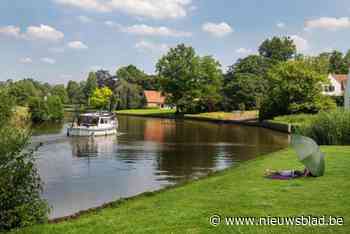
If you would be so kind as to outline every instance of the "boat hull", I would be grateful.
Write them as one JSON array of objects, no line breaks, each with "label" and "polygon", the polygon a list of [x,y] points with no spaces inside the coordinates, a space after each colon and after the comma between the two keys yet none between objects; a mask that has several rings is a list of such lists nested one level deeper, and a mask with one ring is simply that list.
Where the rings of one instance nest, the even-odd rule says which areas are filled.
[{"label": "boat hull", "polygon": [[86,128],[76,128],[72,127],[67,129],[67,136],[80,136],[85,137],[104,136],[117,134],[117,129],[115,128],[98,129]]}]

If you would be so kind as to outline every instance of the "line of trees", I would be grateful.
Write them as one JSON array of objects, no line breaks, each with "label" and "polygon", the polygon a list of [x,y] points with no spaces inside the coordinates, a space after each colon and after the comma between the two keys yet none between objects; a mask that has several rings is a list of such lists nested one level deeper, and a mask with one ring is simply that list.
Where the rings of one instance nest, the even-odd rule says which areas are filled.
[{"label": "line of trees", "polygon": [[95,72],[90,72],[86,80],[80,82],[69,81],[67,85],[53,85],[38,82],[32,79],[26,79],[15,82],[9,81],[2,83],[1,88],[6,88],[19,106],[29,106],[33,121],[59,120],[63,118],[63,104],[70,104],[87,106],[104,110],[144,108],[146,103],[144,90],[157,90],[163,92],[169,105],[176,106],[178,113],[190,113],[221,110],[229,111],[236,110],[261,110],[261,119],[270,118],[279,114],[290,114],[302,112],[313,113],[323,109],[334,108],[334,101],[321,95],[321,83],[327,82],[326,77],[329,73],[340,74],[348,74],[350,62],[350,49],[345,55],[338,51],[321,53],[317,56],[306,56],[297,53],[296,47],[292,39],[288,37],[275,37],[265,40],[259,47],[258,53],[240,59],[223,72],[220,63],[211,56],[199,56],[194,48],[181,44],[169,50],[156,64],[156,75],[150,75],[132,65],[128,65],[117,70],[113,76],[109,71],[102,70]]}]

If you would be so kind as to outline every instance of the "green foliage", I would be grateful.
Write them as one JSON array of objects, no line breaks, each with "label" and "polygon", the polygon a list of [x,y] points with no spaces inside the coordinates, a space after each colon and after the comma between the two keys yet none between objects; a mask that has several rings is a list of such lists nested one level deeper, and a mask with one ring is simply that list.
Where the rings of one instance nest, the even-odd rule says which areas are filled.
[{"label": "green foliage", "polygon": [[260,113],[260,119],[270,119],[276,116],[300,113],[316,113],[321,110],[330,108],[331,109],[335,107],[335,104],[328,98],[321,95],[322,88],[320,84],[326,80],[326,76],[321,74],[315,70],[315,68],[308,63],[302,60],[298,60],[296,61],[290,61],[282,63],[272,68],[267,77],[269,82],[269,94],[264,98]]},{"label": "green foliage", "polygon": [[14,113],[15,103],[13,99],[6,88],[1,88],[0,91],[0,126],[2,126],[9,122]]},{"label": "green foliage", "polygon": [[59,121],[63,119],[64,115],[64,107],[62,103],[60,98],[57,96],[49,96],[46,100],[42,98],[38,97],[32,97],[29,102],[29,109],[31,114],[31,118],[34,123],[37,123],[47,121]]},{"label": "green foliage", "polygon": [[262,99],[266,92],[268,91],[267,86],[267,82],[265,77],[268,71],[272,66],[272,62],[270,59],[260,56],[256,55],[252,55],[243,59],[239,59],[236,63],[229,68],[229,70],[225,76],[225,79],[223,89],[223,94],[225,98],[223,108],[229,111],[238,109],[243,110],[247,109],[248,110],[255,109],[259,108]]},{"label": "green foliage", "polygon": [[37,97],[41,95],[42,95],[41,90],[39,90],[35,87],[34,82],[30,79],[24,79],[19,81],[11,83],[9,86],[9,92],[11,96],[15,99],[17,105],[21,105],[23,106],[27,105],[30,98],[33,97]]},{"label": "green foliage", "polygon": [[259,50],[259,54],[264,57],[272,59],[274,61],[286,61],[292,58],[296,53],[296,47],[293,40],[291,38],[287,37],[281,37],[283,38],[275,37],[271,38],[273,39],[268,39],[266,40],[260,45]]},{"label": "green foliage", "polygon": [[318,144],[325,145],[350,145],[350,111],[346,111],[342,109],[337,109],[336,111],[326,112],[321,112],[313,119],[309,125],[304,126],[299,129],[298,133],[309,137],[315,140]]},{"label": "green foliage", "polygon": [[112,95],[113,94],[111,90],[107,87],[102,87],[104,88],[97,88],[93,93],[90,99],[90,104],[94,107],[98,109],[109,109],[109,107]]},{"label": "green foliage", "polygon": [[94,92],[97,88],[98,87],[96,73],[94,72],[90,72],[84,87],[83,86],[83,91],[85,99],[88,100],[91,98]]},{"label": "green foliage", "polygon": [[48,207],[45,201],[41,197],[42,186],[40,178],[34,162],[33,150],[31,150],[29,145],[30,141],[30,135],[25,130],[17,129],[18,123],[11,124],[13,103],[6,92],[0,91],[0,107],[1,111],[0,116],[0,232],[8,230],[13,228],[22,227],[40,222],[47,221]]},{"label": "green foliage", "polygon": [[158,90],[160,85],[159,84],[159,80],[157,76],[151,76],[147,75],[144,71],[139,70],[136,66],[132,65],[130,65],[123,67],[119,68],[116,74],[118,78],[126,81],[132,84],[136,84],[143,88],[145,90]]},{"label": "green foliage", "polygon": [[59,97],[61,101],[61,103],[68,103],[69,101],[69,100],[68,96],[67,91],[64,85],[56,85],[54,86],[53,86],[51,90],[51,94]]},{"label": "green foliage", "polygon": [[142,108],[145,106],[146,102],[143,91],[142,87],[136,84],[134,84],[130,83],[123,79],[122,79],[117,82],[117,83],[113,93],[112,101],[114,108],[118,110],[129,109],[135,109]]},{"label": "green foliage", "polygon": [[64,107],[59,96],[57,96],[53,95],[55,96],[50,96],[47,98],[47,102],[49,117],[50,120],[54,121],[58,121],[63,119],[64,117]]},{"label": "green foliage", "polygon": [[186,47],[183,43],[174,48],[171,48],[169,52],[159,60],[156,66],[158,74],[161,78],[161,84],[162,90],[167,96],[167,102],[176,106],[178,112],[192,112],[202,108],[211,109],[219,100],[218,92],[222,77],[219,63],[211,57],[202,57],[197,56],[195,50],[191,47]]},{"label": "green foliage", "polygon": [[330,65],[329,68],[329,72],[335,74],[348,74],[349,70],[349,65],[345,58],[344,58],[342,53],[338,51],[334,50],[330,55],[329,60]]},{"label": "green foliage", "polygon": [[71,104],[81,104],[86,102],[87,100],[84,95],[83,89],[85,86],[84,82],[80,84],[74,81],[69,81],[67,87],[67,93]]}]

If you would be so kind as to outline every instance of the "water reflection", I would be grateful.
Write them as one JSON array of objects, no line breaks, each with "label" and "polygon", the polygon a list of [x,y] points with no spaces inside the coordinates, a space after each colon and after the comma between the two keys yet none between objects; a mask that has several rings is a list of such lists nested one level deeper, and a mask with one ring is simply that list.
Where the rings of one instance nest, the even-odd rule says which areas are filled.
[{"label": "water reflection", "polygon": [[241,161],[247,160],[263,154],[277,150],[286,146],[288,142],[287,136],[283,134],[264,129],[235,125],[219,125],[205,122],[179,121],[163,119],[149,119],[134,117],[125,117],[119,116],[119,127],[120,135],[114,136],[91,138],[70,138],[65,136],[65,125],[59,127],[55,126],[50,127],[34,136],[32,141],[44,143],[37,154],[39,171],[45,183],[45,196],[53,207],[52,218],[71,214],[80,210],[90,208],[121,197],[132,196],[142,192],[155,190],[181,181],[204,175],[211,171],[223,169]]}]

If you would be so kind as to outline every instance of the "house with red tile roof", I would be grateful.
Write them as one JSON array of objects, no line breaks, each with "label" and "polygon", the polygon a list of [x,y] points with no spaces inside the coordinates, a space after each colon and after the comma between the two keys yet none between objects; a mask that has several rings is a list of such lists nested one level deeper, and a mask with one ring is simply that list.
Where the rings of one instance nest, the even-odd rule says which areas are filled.
[{"label": "house with red tile roof", "polygon": [[144,94],[146,98],[146,106],[149,108],[165,108],[167,107],[165,103],[165,96],[163,96],[161,92],[152,90],[146,90],[145,89]]},{"label": "house with red tile roof", "polygon": [[329,80],[329,84],[327,84],[323,85],[323,94],[331,96],[340,96],[344,95],[344,94],[348,80],[348,75],[342,74],[329,74],[328,78]]}]

